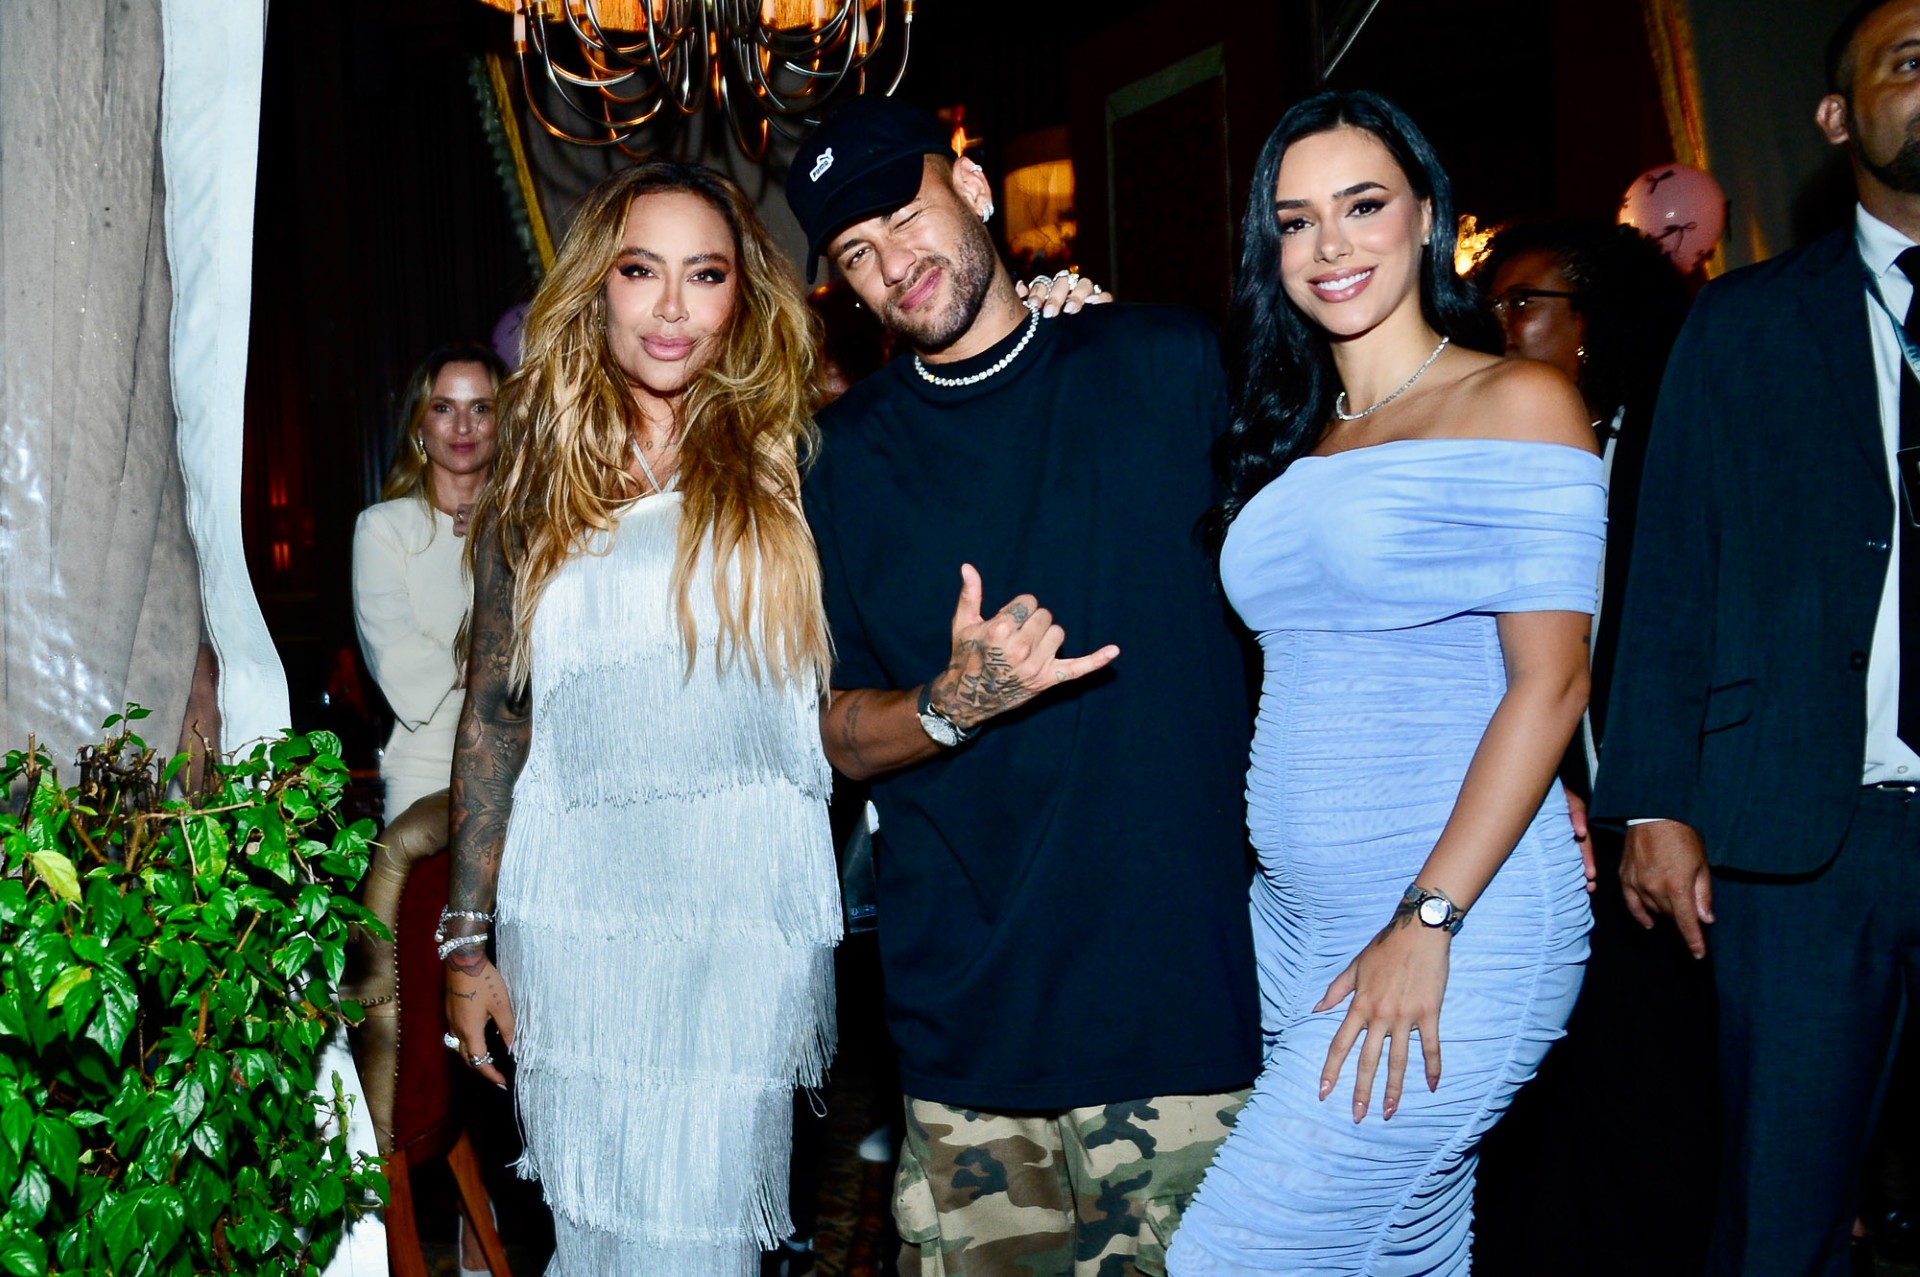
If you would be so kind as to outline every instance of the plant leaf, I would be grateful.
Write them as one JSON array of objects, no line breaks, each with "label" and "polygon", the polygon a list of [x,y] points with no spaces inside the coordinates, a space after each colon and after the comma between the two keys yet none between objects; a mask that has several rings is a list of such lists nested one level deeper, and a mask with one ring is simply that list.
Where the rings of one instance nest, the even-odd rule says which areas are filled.
[{"label": "plant leaf", "polygon": [[58,851],[43,850],[32,853],[31,859],[37,873],[58,896],[74,903],[80,903],[81,897],[78,876],[70,859]]},{"label": "plant leaf", "polygon": [[9,1231],[0,1242],[0,1266],[17,1277],[43,1277],[47,1272],[47,1258],[45,1246],[40,1238],[30,1233]]},{"label": "plant leaf", "polygon": [[10,1216],[30,1227],[39,1223],[46,1213],[51,1201],[51,1184],[44,1169],[37,1164],[29,1163],[24,1166],[9,1203]]},{"label": "plant leaf", "polygon": [[206,1089],[198,1079],[191,1079],[180,1086],[176,1091],[169,1109],[182,1132],[189,1131],[205,1109],[206,1099]]},{"label": "plant leaf", "polygon": [[46,1005],[50,1010],[60,1008],[75,987],[92,979],[93,975],[92,968],[85,966],[74,966],[68,968],[57,977],[48,991]]},{"label": "plant leaf", "polygon": [[108,1204],[98,1217],[103,1239],[106,1244],[113,1271],[123,1271],[127,1260],[139,1243],[140,1231],[136,1214],[137,1204],[137,1193],[127,1193]]},{"label": "plant leaf", "polygon": [[32,1138],[34,1157],[61,1186],[71,1192],[74,1186],[80,1148],[79,1138],[73,1127],[66,1122],[43,1114],[35,1120]]},{"label": "plant leaf", "polygon": [[93,1011],[98,1007],[102,999],[102,987],[98,981],[90,979],[79,984],[68,993],[61,1008],[63,1025],[67,1036],[71,1039],[80,1035]]},{"label": "plant leaf", "polygon": [[175,1247],[185,1223],[186,1209],[178,1191],[168,1185],[160,1184],[141,1191],[135,1211],[135,1217],[144,1240],[142,1246],[146,1254],[157,1257],[167,1256]]},{"label": "plant leaf", "polygon": [[25,1158],[34,1116],[31,1105],[24,1097],[14,1096],[0,1111],[0,1135],[17,1158]]},{"label": "plant leaf", "polygon": [[188,847],[200,878],[218,878],[226,872],[230,844],[228,835],[220,822],[211,816],[198,815],[184,821]]},{"label": "plant leaf", "polygon": [[112,1056],[118,1056],[138,1012],[138,1001],[130,987],[121,988],[109,979],[104,986],[100,1013],[88,1027],[86,1036],[96,1042]]}]

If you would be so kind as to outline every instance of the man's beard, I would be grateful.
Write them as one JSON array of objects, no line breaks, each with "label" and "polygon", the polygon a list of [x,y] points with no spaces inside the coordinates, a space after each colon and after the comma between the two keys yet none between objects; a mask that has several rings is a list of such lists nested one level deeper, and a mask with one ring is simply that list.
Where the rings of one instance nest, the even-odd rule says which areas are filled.
[{"label": "man's beard", "polygon": [[924,279],[928,271],[939,269],[945,271],[950,289],[948,304],[937,315],[923,311],[909,315],[899,311],[893,298],[886,301],[884,321],[917,351],[930,354],[944,350],[966,333],[979,315],[992,282],[996,260],[992,244],[983,226],[973,226],[952,258],[934,254],[922,255],[922,270],[896,291],[897,297],[907,294]]},{"label": "man's beard", "polygon": [[1858,139],[1857,121],[1852,133],[1854,152],[1861,166],[1878,181],[1890,189],[1903,194],[1920,194],[1920,136],[1910,135],[1893,157],[1884,164],[1877,163],[1867,156]]}]

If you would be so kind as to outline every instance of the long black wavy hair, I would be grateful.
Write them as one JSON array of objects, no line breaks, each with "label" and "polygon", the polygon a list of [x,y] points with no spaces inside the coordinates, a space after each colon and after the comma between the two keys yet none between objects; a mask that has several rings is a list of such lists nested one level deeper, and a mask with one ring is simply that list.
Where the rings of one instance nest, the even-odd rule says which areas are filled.
[{"label": "long black wavy hair", "polygon": [[1207,521],[1215,544],[1250,498],[1318,443],[1327,426],[1340,385],[1326,335],[1287,298],[1280,277],[1281,235],[1274,205],[1278,172],[1286,150],[1299,140],[1345,127],[1362,129],[1383,143],[1404,173],[1414,194],[1431,208],[1431,236],[1420,265],[1420,299],[1427,324],[1459,345],[1490,352],[1499,349],[1497,329],[1473,288],[1453,271],[1457,231],[1451,181],[1431,145],[1404,110],[1371,91],[1323,92],[1288,109],[1263,147],[1252,182],[1226,340],[1233,399],[1232,422],[1215,447],[1215,462],[1226,495]]}]

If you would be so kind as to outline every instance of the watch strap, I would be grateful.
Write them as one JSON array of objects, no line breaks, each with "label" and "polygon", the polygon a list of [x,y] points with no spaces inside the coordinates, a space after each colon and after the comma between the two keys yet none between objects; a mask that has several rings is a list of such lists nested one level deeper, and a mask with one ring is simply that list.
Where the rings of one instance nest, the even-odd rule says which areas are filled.
[{"label": "watch strap", "polygon": [[[967,742],[975,734],[973,730],[962,728],[937,707],[932,702],[931,681],[922,686],[917,703],[917,714],[928,733],[937,743],[950,747]],[[952,740],[943,738],[947,734],[951,734]]]},{"label": "watch strap", "polygon": [[[1466,911],[1461,909],[1442,891],[1422,887],[1416,882],[1408,886],[1402,900],[1403,906],[1408,907],[1419,925],[1457,935],[1463,925]],[[1423,913],[1422,906],[1433,900],[1441,901],[1446,907],[1446,913],[1443,919],[1437,923],[1428,921]]]}]

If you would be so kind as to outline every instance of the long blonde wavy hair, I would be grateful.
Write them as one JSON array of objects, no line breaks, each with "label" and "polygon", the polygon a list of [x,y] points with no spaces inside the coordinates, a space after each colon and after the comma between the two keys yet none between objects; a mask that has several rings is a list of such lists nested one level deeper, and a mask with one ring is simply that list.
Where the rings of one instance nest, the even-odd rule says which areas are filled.
[{"label": "long blonde wavy hair", "polygon": [[785,261],[740,188],[717,172],[688,162],[644,161],[605,180],[586,196],[525,320],[522,364],[500,390],[498,455],[492,481],[475,509],[471,556],[485,537],[495,539],[513,576],[511,681],[521,688],[531,672],[531,625],[542,594],[563,564],[617,524],[616,509],[644,492],[628,471],[640,409],[607,341],[606,279],[620,252],[633,200],[657,192],[685,192],[706,200],[726,218],[738,253],[736,298],[717,351],[680,397],[678,483],[683,501],[672,587],[690,673],[698,637],[689,589],[700,556],[711,546],[713,595],[720,616],[715,658],[723,668],[740,658],[755,678],[813,676],[824,686],[831,657],[817,552],[799,503],[803,459],[814,443],[816,324]]}]

